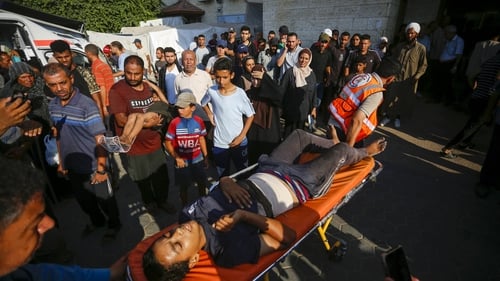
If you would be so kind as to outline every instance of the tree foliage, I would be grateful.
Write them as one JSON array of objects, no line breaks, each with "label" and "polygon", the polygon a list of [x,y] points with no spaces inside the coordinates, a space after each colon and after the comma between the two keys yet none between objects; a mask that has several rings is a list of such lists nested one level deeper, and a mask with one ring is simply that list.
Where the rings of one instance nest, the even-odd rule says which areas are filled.
[{"label": "tree foliage", "polygon": [[126,26],[138,26],[140,21],[144,21],[156,18],[159,13],[161,5],[161,0],[68,0],[16,0],[15,3],[44,12],[67,18],[85,22],[86,28],[89,30],[101,32],[119,32],[121,27]]}]

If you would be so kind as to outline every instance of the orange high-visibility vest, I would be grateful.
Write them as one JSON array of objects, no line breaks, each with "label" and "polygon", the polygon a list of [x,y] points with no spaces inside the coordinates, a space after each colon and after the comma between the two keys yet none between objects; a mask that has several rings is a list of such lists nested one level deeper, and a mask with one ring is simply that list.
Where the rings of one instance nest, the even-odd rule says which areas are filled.
[{"label": "orange high-visibility vest", "polygon": [[[339,96],[333,100],[329,106],[329,110],[332,118],[336,120],[338,124],[342,126],[343,131],[347,134],[347,130],[352,120],[353,115],[366,98],[371,95],[378,92],[385,91],[381,78],[375,73],[369,74],[365,73],[354,76],[344,87]],[[363,120],[362,128],[356,138],[356,143],[370,135],[376,127],[377,123],[377,109],[372,114]]]}]

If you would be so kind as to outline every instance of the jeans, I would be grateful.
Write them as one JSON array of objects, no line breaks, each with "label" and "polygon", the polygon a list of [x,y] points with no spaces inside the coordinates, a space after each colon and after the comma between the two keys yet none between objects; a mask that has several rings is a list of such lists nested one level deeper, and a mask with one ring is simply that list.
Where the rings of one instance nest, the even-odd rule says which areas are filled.
[{"label": "jeans", "polygon": [[231,160],[232,161],[237,171],[241,170],[248,167],[248,142],[246,137],[239,146],[234,147],[226,148],[213,147],[212,151],[213,153],[214,160],[217,170],[219,177],[228,176],[230,175]]},{"label": "jeans", "polygon": [[[329,189],[336,171],[342,166],[356,163],[368,155],[365,148],[354,148],[342,142],[334,145],[332,141],[328,139],[309,133],[303,130],[295,130],[270,155],[262,155],[259,159],[259,167],[257,171],[273,170],[286,175],[300,182],[306,187],[313,198],[319,197],[325,194]],[[318,157],[313,160],[303,164],[295,163],[302,152],[321,153]]]}]

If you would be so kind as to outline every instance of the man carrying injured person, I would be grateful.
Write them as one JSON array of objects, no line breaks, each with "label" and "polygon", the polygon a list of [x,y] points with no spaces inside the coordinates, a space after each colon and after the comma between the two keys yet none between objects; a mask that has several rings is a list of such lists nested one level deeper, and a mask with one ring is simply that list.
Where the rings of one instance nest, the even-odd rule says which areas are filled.
[{"label": "man carrying injured person", "polygon": [[[269,155],[261,155],[257,171],[245,179],[235,182],[232,178],[226,177],[221,178],[218,186],[207,195],[198,199],[184,208],[180,214],[178,227],[160,237],[143,256],[143,269],[148,280],[181,280],[190,269],[195,266],[199,258],[199,251],[203,249],[208,252],[218,266],[231,267],[245,263],[257,263],[260,256],[288,247],[296,238],[295,232],[284,224],[272,218],[305,202],[322,196],[329,190],[336,172],[341,167],[355,163],[368,156],[373,156],[383,151],[388,143],[382,138],[363,148],[354,148],[345,143],[339,142],[333,129],[333,141],[301,130],[296,130]],[[303,152],[318,154],[317,158],[305,163],[296,163]]]}]

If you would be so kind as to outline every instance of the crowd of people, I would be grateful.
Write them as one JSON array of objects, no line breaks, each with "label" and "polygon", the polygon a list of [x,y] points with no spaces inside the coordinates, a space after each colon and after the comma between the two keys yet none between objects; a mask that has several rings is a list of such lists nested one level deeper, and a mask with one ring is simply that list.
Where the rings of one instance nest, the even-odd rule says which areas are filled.
[{"label": "crowd of people", "polygon": [[[317,41],[309,47],[303,46],[299,35],[283,25],[263,38],[262,33],[253,34],[250,27],[242,26],[237,37],[234,27],[219,36],[214,33],[208,43],[202,33],[177,57],[179,51],[171,47],[156,48],[156,61],[143,49],[140,39],[133,40],[137,51],[127,51],[119,40],[102,47],[92,44],[85,45],[85,52],[91,63],[91,69],[76,65],[68,42],[56,40],[50,44],[53,54],[52,62],[43,67],[12,59],[8,53],[0,52],[0,140],[2,168],[18,161],[30,162],[47,173],[48,182],[35,182],[36,171],[25,184],[69,185],[80,208],[90,218],[81,235],[87,235],[102,227],[107,227],[103,239],[113,240],[122,227],[114,191],[118,174],[126,173],[138,187],[144,207],[150,212],[163,211],[169,214],[177,213],[175,198],[179,197],[181,206],[186,208],[195,200],[206,200],[208,181],[206,168],[213,165],[221,182],[232,185],[227,176],[254,163],[275,166],[292,152],[282,147],[294,138],[311,138],[314,126],[323,127],[330,139],[328,147],[343,141],[336,149],[348,154],[359,153],[351,147],[365,147],[363,140],[378,126],[388,126],[392,121],[397,129],[410,119],[418,96],[423,95],[429,102],[442,102],[446,105],[469,102],[471,116],[464,128],[440,151],[441,157],[456,158],[452,150],[455,146],[470,147],[474,136],[482,125],[492,122],[498,98],[500,74],[500,35],[491,36],[489,40],[476,44],[468,63],[464,63],[464,43],[455,26],[444,20],[438,24],[421,25],[415,22],[406,24],[401,35],[392,43],[384,36],[373,47],[370,34],[352,34],[327,28],[319,32]],[[495,132],[476,191],[477,196],[486,197],[497,183],[493,168],[498,162],[498,126],[500,122],[497,113]],[[43,191],[29,189],[17,206],[36,212],[43,208]],[[41,136],[51,136],[57,144],[56,165],[51,168],[44,156],[48,149]],[[461,72],[467,74],[471,95],[460,94],[452,84]],[[47,210],[52,219],[39,215],[35,226],[40,236],[52,227],[56,217]],[[267,240],[266,249],[278,249],[293,237],[272,234],[274,240]],[[237,215],[256,224],[273,223],[253,211]],[[361,155],[371,155],[382,151],[386,145],[379,141]],[[169,176],[181,187],[179,195],[169,194]],[[251,201],[238,199],[241,194],[229,195],[224,195],[238,204],[251,205]],[[196,184],[199,198],[188,198],[189,188]],[[22,196],[6,189],[3,182],[1,196]],[[168,158],[174,162],[175,174],[167,173]],[[55,268],[66,274],[84,274],[81,269],[68,273],[67,269]],[[5,219],[1,217],[0,238],[5,234]],[[0,277],[15,269],[1,266]],[[280,175],[294,174],[281,166]],[[101,49],[107,57],[105,62],[98,57]],[[320,186],[324,183],[309,182],[306,187]],[[260,237],[252,236],[254,242],[245,247],[255,246]],[[246,262],[257,259],[260,253],[254,253]],[[302,201],[321,196],[315,193]],[[270,186],[269,178],[260,181]],[[7,198],[0,198],[1,205]],[[236,253],[242,250],[230,248]]]}]

